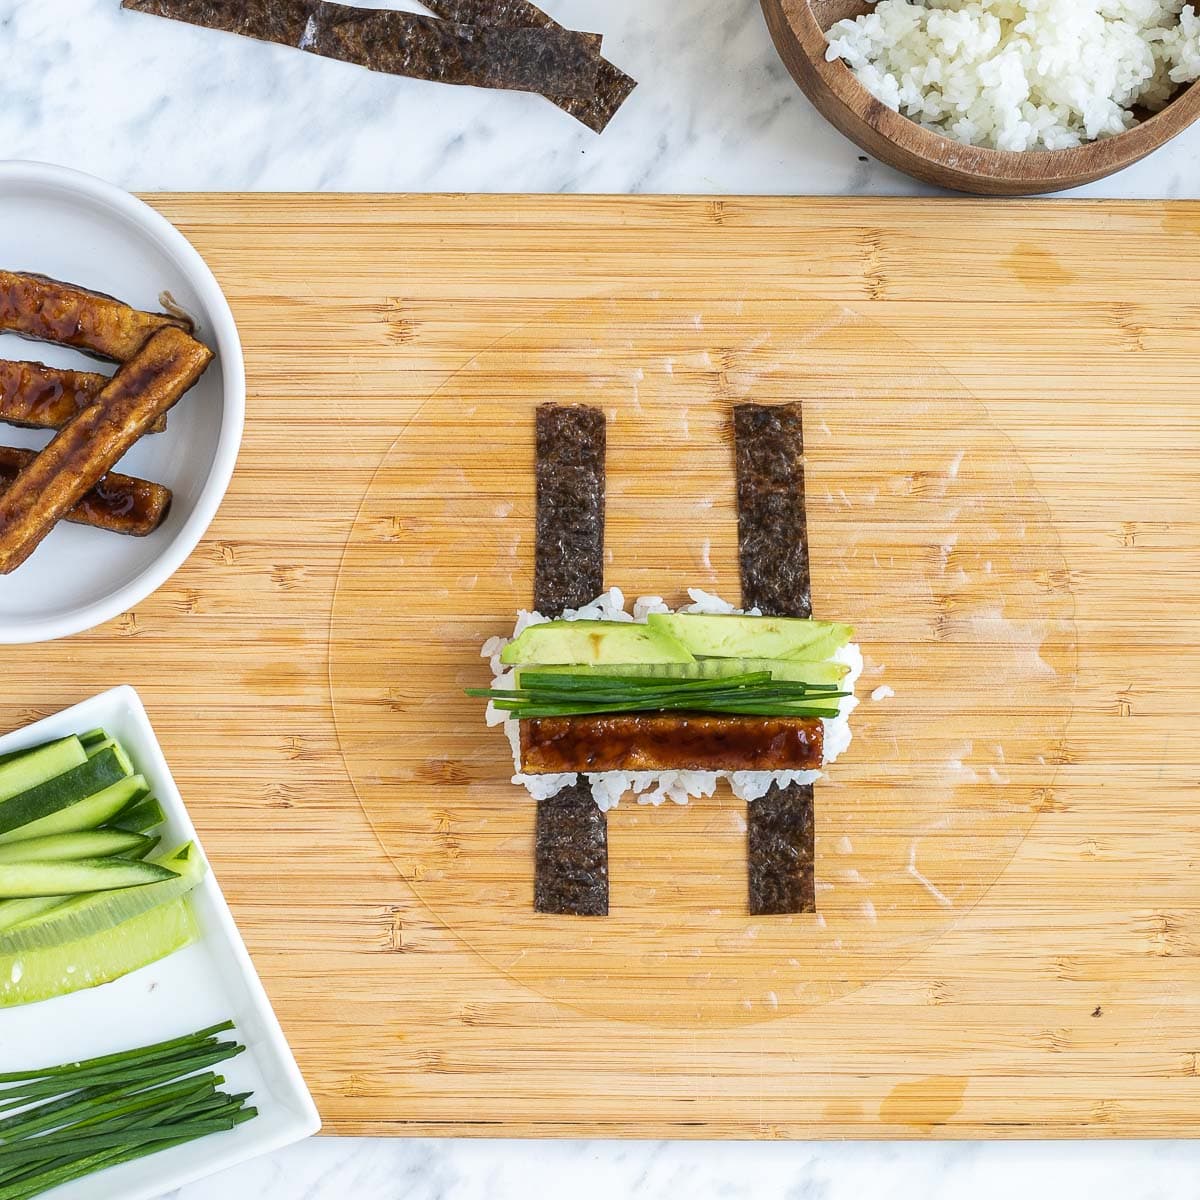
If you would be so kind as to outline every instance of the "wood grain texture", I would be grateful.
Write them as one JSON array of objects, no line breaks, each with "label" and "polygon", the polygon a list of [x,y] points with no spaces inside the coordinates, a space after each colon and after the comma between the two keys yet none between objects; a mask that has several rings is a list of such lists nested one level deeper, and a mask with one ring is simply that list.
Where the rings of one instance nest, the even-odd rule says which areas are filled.
[{"label": "wood grain texture", "polygon": [[912,176],[938,186],[982,195],[1017,196],[1050,193],[1089,183],[1120,171],[1162,147],[1200,117],[1200,82],[1182,87],[1166,107],[1119,135],[1067,150],[1014,152],[964,145],[919,125],[878,101],[858,80],[844,61],[826,61],[828,44],[824,33],[839,20],[857,17],[872,10],[872,0],[760,0],[774,43],[790,73],[821,114],[851,140],[880,160]]},{"label": "wood grain texture", "polygon": [[[157,595],[102,629],[50,645],[6,649],[0,727],[21,725],[121,681],[138,688],[330,1133],[688,1136],[1195,1136],[1200,1091],[1200,849],[1195,729],[1200,714],[1200,311],[1185,268],[1200,254],[1200,205],[675,199],[153,196],[152,202],[190,237],[226,289],[245,343],[249,382],[247,439],[216,523],[193,556]],[[530,404],[556,377],[573,396],[601,374],[614,397],[647,361],[647,348],[687,341],[678,386],[696,398],[738,389],[743,365],[791,364],[758,398],[781,400],[804,368],[803,339],[822,310],[849,311],[855,319],[813,342],[812,392],[831,429],[808,448],[814,587],[821,613],[862,615],[896,701],[863,706],[858,742],[820,793],[818,878],[846,886],[821,903],[846,928],[845,952],[809,956],[817,930],[793,925],[808,1002],[780,994],[778,1013],[758,989],[748,1018],[614,1019],[609,998],[669,995],[677,980],[644,899],[664,867],[645,850],[665,840],[697,842],[699,815],[727,858],[729,808],[619,809],[611,819],[616,966],[592,971],[603,945],[536,924],[513,907],[513,951],[523,938],[541,975],[496,967],[495,910],[464,902],[452,929],[435,879],[406,877],[443,788],[504,757],[472,727],[423,758],[423,797],[415,809],[359,804],[334,721],[329,638],[343,558],[375,556],[374,591],[424,570],[388,543],[445,520],[440,466],[424,482],[399,472],[452,403]],[[1006,603],[1063,606],[1078,640],[1075,685],[1006,697],[990,640],[960,636],[988,530],[1025,525],[1021,546],[996,543]],[[664,490],[653,476],[615,482],[610,507],[611,577],[633,591],[694,544],[684,522],[647,523],[635,506]],[[478,855],[457,862],[528,904],[533,805],[487,812],[506,833]],[[963,781],[946,813],[916,765],[959,741],[983,753],[999,724],[1010,761],[994,787]],[[660,916],[704,930],[700,896],[731,899],[721,935],[750,925],[732,909],[745,862],[725,863],[716,853],[662,900]],[[962,834],[929,835],[943,893],[976,897],[944,919],[920,887],[904,889],[912,820],[971,816]],[[876,932],[840,898],[858,896],[834,857],[842,836],[856,855],[899,866]],[[850,518],[838,518],[837,490],[878,491],[845,574],[834,571]],[[500,597],[459,588],[447,603],[474,632],[501,618]],[[714,574],[736,578],[732,496],[713,543]],[[485,847],[479,807],[439,833],[443,862],[456,842]],[[511,517],[532,520],[532,479],[492,476],[515,493]],[[967,448],[953,487],[935,470],[900,468]],[[670,393],[659,372],[647,385],[647,422],[665,419]],[[464,438],[458,465],[474,480],[488,460],[475,438]],[[782,955],[783,938],[769,923],[738,943]],[[711,490],[725,486],[716,449],[693,472]],[[894,585],[884,593],[861,564],[882,555]],[[372,719],[394,729],[406,681]],[[960,493],[960,546],[947,544],[947,516]],[[677,313],[711,313],[683,339]],[[1075,645],[1058,651],[1054,674],[1066,679]],[[495,516],[479,536],[497,544],[506,526]],[[519,451],[522,422],[496,433]],[[612,455],[639,423],[614,426]],[[765,322],[782,340],[751,349]],[[379,653],[412,656],[407,643],[379,643]]]}]

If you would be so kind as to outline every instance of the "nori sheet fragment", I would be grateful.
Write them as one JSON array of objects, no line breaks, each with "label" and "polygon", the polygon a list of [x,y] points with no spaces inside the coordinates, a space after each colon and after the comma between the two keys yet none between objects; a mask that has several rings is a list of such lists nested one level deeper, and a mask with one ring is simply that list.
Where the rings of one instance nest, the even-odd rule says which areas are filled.
[{"label": "nori sheet fragment", "polygon": [[[599,56],[600,48],[597,44],[594,49],[598,64],[594,95],[590,97],[566,97],[547,90],[543,95],[596,133],[602,133],[637,85],[635,80],[610,62]],[[442,18],[473,25],[528,26],[543,28],[563,28],[529,0],[419,0],[423,5]]]},{"label": "nori sheet fragment", "polygon": [[[537,497],[534,607],[545,616],[559,617],[563,610],[589,603],[603,590],[605,493],[606,422],[602,410],[585,406],[541,405],[536,412],[536,463]],[[604,916],[608,913],[607,819],[596,805],[587,782],[583,781],[538,804],[535,867],[535,910],[555,915]]]},{"label": "nori sheet fragment", "polygon": [[582,781],[537,804],[535,879],[535,910],[546,915],[607,916],[609,907],[607,827],[605,814],[596,805],[588,782]]},{"label": "nori sheet fragment", "polygon": [[585,406],[541,405],[536,414],[536,461],[537,495],[534,607],[545,616],[559,616],[564,609],[580,607],[596,598],[603,590],[605,499],[606,422],[602,410]]},{"label": "nori sheet fragment", "polygon": [[744,403],[734,408],[734,426],[738,497],[739,549],[743,607],[756,607],[768,615],[810,618],[812,613],[805,503],[803,423],[800,405],[769,406]]},{"label": "nori sheet fragment", "polygon": [[[802,408],[797,404],[771,406],[744,404],[734,408],[735,455],[737,476],[739,550],[743,606],[759,608],[766,615],[810,618],[812,613],[804,479]],[[748,805],[749,906],[753,916],[815,912],[815,823],[812,785],[794,785],[781,788],[774,783],[766,795]]]},{"label": "nori sheet fragment", "polygon": [[590,102],[595,97],[599,62],[591,45],[575,34],[557,27],[472,26],[407,12],[360,8],[318,0],[122,0],[123,8],[289,46],[384,73],[445,83],[558,94]]},{"label": "nori sheet fragment", "polygon": [[749,910],[752,915],[778,915],[815,912],[815,828],[812,785],[791,784],[783,788],[774,785],[766,795],[748,805]]}]

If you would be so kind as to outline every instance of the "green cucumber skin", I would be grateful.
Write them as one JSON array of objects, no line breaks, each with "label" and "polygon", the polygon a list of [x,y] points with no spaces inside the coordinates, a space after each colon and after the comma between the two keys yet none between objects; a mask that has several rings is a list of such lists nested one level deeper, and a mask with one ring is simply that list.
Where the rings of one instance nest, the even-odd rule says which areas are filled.
[{"label": "green cucumber skin", "polygon": [[22,840],[0,846],[0,864],[18,862],[52,862],[109,857],[118,855],[129,856],[137,852],[146,853],[153,844],[153,839],[117,830],[99,830],[68,833]]},{"label": "green cucumber skin", "polygon": [[152,861],[178,874],[163,882],[111,891],[74,896],[45,916],[23,922],[0,934],[0,956],[21,951],[37,951],[52,945],[60,945],[102,932],[158,905],[187,894],[201,882],[208,867],[194,843],[186,843],[168,854],[157,857]]},{"label": "green cucumber skin", "polygon": [[[124,778],[104,789],[46,817],[0,835],[0,846],[35,838],[95,829],[111,823],[122,814],[138,807],[151,792],[144,776],[136,775]],[[129,832],[143,832],[140,830],[125,830]]]},{"label": "green cucumber skin", "polygon": [[122,779],[102,790],[50,815],[0,835],[0,846],[34,838],[96,829],[103,825],[112,825],[127,832],[145,833],[146,829],[129,829],[116,823],[120,816],[141,806],[151,792],[144,776],[134,775]]},{"label": "green cucumber skin", "polygon": [[127,776],[119,755],[111,748],[106,748],[76,767],[20,793],[0,803],[0,834],[7,833],[60,811],[103,790]]},{"label": "green cucumber skin", "polygon": [[132,775],[134,771],[132,761],[122,745],[116,739],[108,738],[85,749],[88,758],[92,758],[105,751],[111,751],[116,754],[125,775]]},{"label": "green cucumber skin", "polygon": [[186,897],[178,897],[90,936],[39,949],[0,953],[0,1008],[32,1003],[107,983],[163,958],[197,940],[200,931]]},{"label": "green cucumber skin", "polygon": [[114,819],[106,821],[107,827],[134,833],[147,833],[165,822],[166,816],[158,800],[148,795],[120,812]]},{"label": "green cucumber skin", "polygon": [[68,737],[16,755],[0,766],[0,802],[5,802],[24,793],[53,778],[80,766],[86,762],[87,754],[77,738]]},{"label": "green cucumber skin", "polygon": [[0,864],[0,898],[19,898],[99,892],[136,887],[167,881],[175,877],[175,873],[160,865],[117,858],[94,858],[69,861],[20,861]]}]

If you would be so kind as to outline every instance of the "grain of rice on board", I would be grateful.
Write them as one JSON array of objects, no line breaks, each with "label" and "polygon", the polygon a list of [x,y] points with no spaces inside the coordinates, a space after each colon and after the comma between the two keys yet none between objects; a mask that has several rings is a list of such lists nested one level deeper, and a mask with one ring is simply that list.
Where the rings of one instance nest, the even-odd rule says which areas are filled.
[{"label": "grain of rice on board", "polygon": [[1200,79],[1200,21],[1195,4],[1183,5],[1182,0],[924,0],[881,0],[870,14],[835,23],[828,32],[828,60],[843,59],[875,98],[922,125],[964,143],[1011,151],[1064,149],[1122,132],[1137,123],[1131,109],[1161,110],[1180,86]]}]

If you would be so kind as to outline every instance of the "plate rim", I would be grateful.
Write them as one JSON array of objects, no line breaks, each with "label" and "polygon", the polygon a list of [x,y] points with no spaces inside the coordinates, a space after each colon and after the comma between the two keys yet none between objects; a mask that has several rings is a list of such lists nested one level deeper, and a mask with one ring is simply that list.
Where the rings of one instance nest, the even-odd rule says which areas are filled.
[{"label": "plate rim", "polygon": [[175,261],[196,291],[212,328],[221,371],[222,403],[220,431],[210,468],[191,514],[160,554],[145,568],[104,597],[57,616],[30,620],[0,620],[0,644],[18,645],[51,641],[90,630],[142,602],[175,574],[200,543],[216,515],[231,482],[244,432],[246,397],[245,363],[240,337],[230,305],[208,264],[187,238],[170,221],[138,197],[95,176],[59,165],[28,160],[0,160],[0,190],[19,186],[48,188],[94,207],[98,205],[125,219],[139,235],[152,240]]}]

